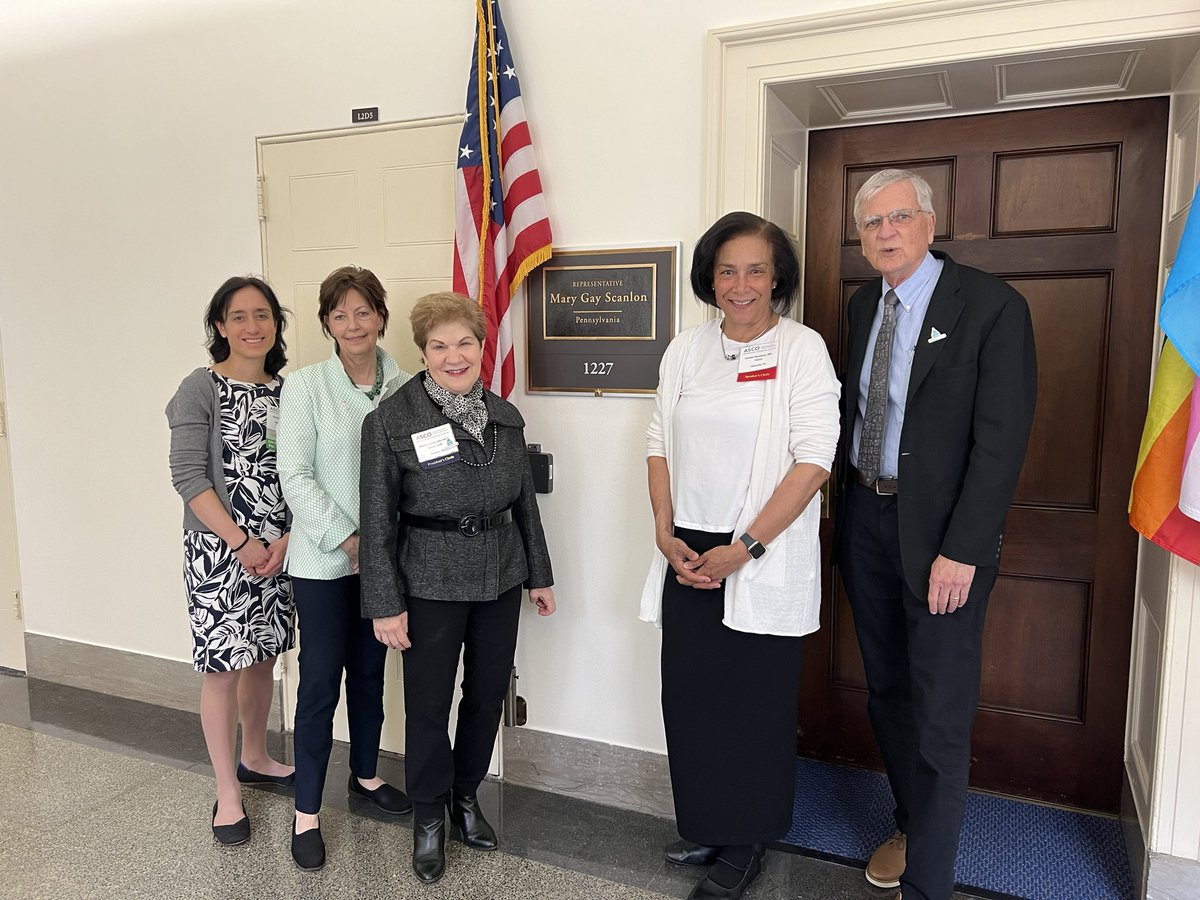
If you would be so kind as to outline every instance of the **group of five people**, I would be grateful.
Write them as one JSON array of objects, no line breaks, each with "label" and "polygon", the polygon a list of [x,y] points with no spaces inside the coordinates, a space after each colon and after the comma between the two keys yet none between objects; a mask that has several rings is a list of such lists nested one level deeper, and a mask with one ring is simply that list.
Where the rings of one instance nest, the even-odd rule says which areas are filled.
[{"label": "group of five people", "polygon": [[[723,314],[677,336],[665,351],[646,447],[656,548],[641,600],[641,618],[662,627],[662,705],[679,840],[665,848],[668,862],[706,868],[691,900],[738,898],[761,872],[766,845],[791,825],[802,638],[820,627],[820,487],[837,473],[836,559],[849,596],[868,678],[869,713],[894,794],[896,833],[871,856],[866,878],[913,900],[948,899],[965,800],[986,601],[996,577],[1005,516],[1022,464],[1037,392],[1033,332],[1025,299],[1000,280],[930,250],[936,218],[929,184],[910,171],[889,169],[869,178],[855,197],[854,216],[866,258],[881,275],[850,297],[846,371],[840,384],[821,336],[786,315],[799,292],[800,263],[780,228],[750,213],[730,213],[697,241],[690,275],[694,294]],[[188,375],[170,405],[172,479],[185,502],[185,578],[202,687],[201,718],[218,785],[211,830],[225,844],[250,837],[238,782],[295,784],[292,856],[302,868],[320,868],[325,858],[319,813],[343,672],[351,737],[349,791],[390,813],[415,812],[413,871],[427,883],[444,874],[445,810],[469,847],[493,851],[498,839],[478,803],[514,656],[522,590],[544,616],[556,611],[552,575],[517,408],[482,387],[480,372],[487,326],[475,301],[449,292],[423,297],[409,317],[426,369],[411,379],[377,344],[389,323],[384,290],[371,272],[349,266],[333,272],[320,287],[318,316],[335,345],[332,357],[282,378],[284,314],[270,287],[254,278],[232,278],[214,295],[206,316],[212,365]],[[293,645],[291,592],[302,636],[293,769],[267,756],[265,732],[274,657]],[[404,652],[406,794],[375,776],[383,721],[383,660],[389,646]],[[465,674],[453,744],[446,733],[460,653]]]}]

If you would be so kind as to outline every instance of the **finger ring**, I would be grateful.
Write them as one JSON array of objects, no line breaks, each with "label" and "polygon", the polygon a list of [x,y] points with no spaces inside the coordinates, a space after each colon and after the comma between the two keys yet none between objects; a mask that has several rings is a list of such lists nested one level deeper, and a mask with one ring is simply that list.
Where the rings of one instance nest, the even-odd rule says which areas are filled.
[{"label": "finger ring", "polygon": [[953,601],[957,601],[961,599],[961,597],[959,596],[950,596],[949,599]]}]

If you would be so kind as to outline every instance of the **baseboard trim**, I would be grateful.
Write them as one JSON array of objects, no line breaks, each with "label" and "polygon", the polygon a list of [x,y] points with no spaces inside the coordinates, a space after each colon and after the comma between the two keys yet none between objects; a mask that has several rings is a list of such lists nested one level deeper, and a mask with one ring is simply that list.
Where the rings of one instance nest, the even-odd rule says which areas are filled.
[{"label": "baseboard trim", "polygon": [[520,727],[505,727],[503,731],[504,753],[504,781],[602,804],[673,819],[674,811],[666,755]]},{"label": "baseboard trim", "polygon": [[[25,636],[26,662],[28,677],[195,713],[199,713],[201,677],[189,663],[171,660],[28,632]],[[276,684],[277,702],[273,703],[268,725],[272,729],[280,729],[279,680]]]}]

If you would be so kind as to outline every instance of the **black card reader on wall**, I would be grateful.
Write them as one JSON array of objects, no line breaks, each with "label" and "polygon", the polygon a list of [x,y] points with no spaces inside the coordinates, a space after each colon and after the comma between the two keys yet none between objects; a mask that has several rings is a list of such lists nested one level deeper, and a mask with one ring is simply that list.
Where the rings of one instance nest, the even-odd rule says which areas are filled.
[{"label": "black card reader on wall", "polygon": [[535,491],[539,493],[551,493],[553,489],[554,467],[552,454],[542,451],[541,444],[529,443],[527,448]]}]

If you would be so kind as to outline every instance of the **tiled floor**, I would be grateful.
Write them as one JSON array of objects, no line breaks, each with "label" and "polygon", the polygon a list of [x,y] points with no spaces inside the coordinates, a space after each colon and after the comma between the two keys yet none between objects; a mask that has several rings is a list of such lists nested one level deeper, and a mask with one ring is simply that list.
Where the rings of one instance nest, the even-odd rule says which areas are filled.
[{"label": "tiled floor", "polygon": [[[480,793],[487,813],[501,834],[501,853],[476,853],[450,843],[446,878],[430,888],[417,883],[409,868],[411,816],[395,821],[347,800],[345,747],[337,746],[328,779],[322,821],[329,853],[328,866],[316,873],[301,872],[287,852],[292,805],[288,791],[245,790],[245,803],[254,827],[251,843],[234,849],[215,846],[208,826],[213,787],[196,715],[31,679],[0,675],[0,834],[0,898],[149,898],[364,898],[387,897],[472,898],[612,898],[685,897],[698,874],[663,863],[660,848],[675,837],[671,819],[511,784],[488,783]],[[880,900],[892,894],[869,887],[859,869],[779,851],[769,853],[765,873],[746,894],[747,898],[856,898]],[[385,759],[379,775],[403,785],[402,761]],[[283,758],[290,748],[277,736]]]}]

